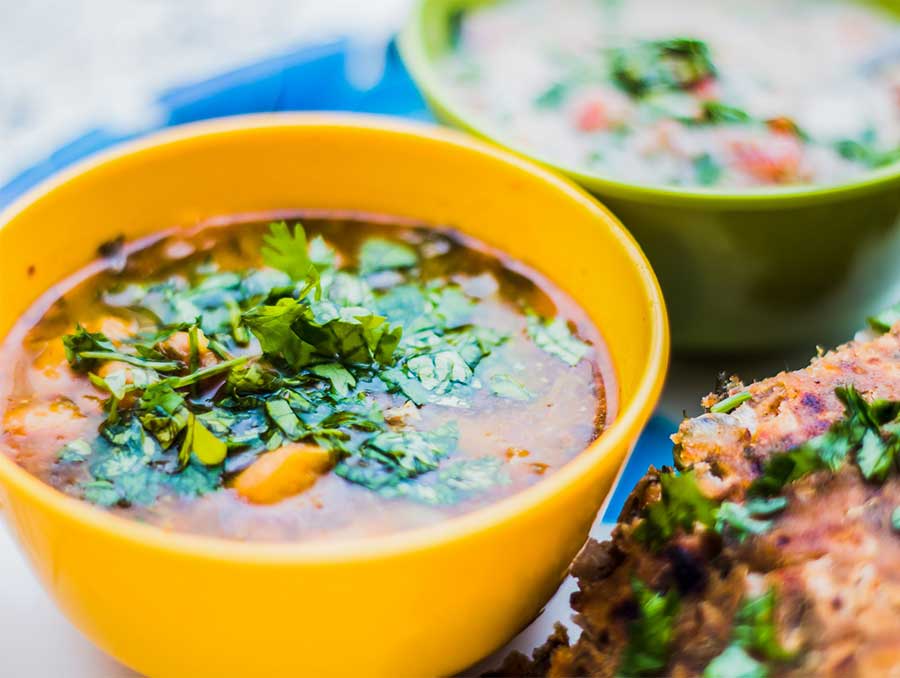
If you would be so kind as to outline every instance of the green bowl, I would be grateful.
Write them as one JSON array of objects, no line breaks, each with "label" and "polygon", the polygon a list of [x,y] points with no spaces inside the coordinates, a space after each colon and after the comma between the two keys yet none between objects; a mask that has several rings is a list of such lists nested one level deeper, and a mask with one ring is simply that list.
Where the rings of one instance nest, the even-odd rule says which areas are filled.
[{"label": "green bowl", "polygon": [[[838,185],[756,189],[731,192],[711,189],[638,185],[561,166],[525,148],[517,147],[493,136],[490,125],[467,112],[444,85],[433,64],[450,49],[453,27],[461,12],[486,0],[418,0],[400,37],[400,50],[408,68],[438,119],[534,159],[569,176],[592,192],[617,214],[642,245],[660,280],[669,307],[675,348],[688,352],[766,351],[800,345],[833,343],[848,338],[866,317],[900,299],[900,163],[871,172],[854,181]],[[895,12],[900,11],[900,0],[874,3]]]}]

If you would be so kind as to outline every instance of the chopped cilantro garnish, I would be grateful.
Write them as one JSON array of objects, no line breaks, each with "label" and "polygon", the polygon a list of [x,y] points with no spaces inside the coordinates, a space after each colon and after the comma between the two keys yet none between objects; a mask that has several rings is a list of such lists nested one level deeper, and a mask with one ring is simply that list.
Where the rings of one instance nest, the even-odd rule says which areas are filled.
[{"label": "chopped cilantro garnish", "polygon": [[58,461],[65,463],[76,463],[84,461],[91,454],[92,450],[89,443],[82,439],[78,439],[67,443],[60,451],[57,457]]},{"label": "chopped cilantro garnish", "polygon": [[745,600],[736,613],[732,632],[733,641],[725,650],[708,665],[703,674],[704,678],[765,678],[770,675],[766,662],[783,662],[792,660],[795,654],[785,649],[778,638],[775,622],[775,592],[771,589],[764,594]]},{"label": "chopped cilantro garnish", "polygon": [[546,352],[559,358],[571,366],[577,365],[587,354],[589,349],[588,345],[576,338],[570,330],[567,322],[561,318],[556,318],[550,321],[542,320],[533,314],[529,314],[527,327],[529,335],[538,347]]},{"label": "chopped cilantro garnish", "polygon": [[177,361],[163,360],[155,360],[137,355],[125,353],[116,348],[108,338],[101,333],[90,333],[79,324],[74,333],[67,335],[63,338],[66,358],[74,370],[81,372],[90,372],[100,363],[106,361],[122,362],[131,365],[163,372],[177,371],[183,365]]},{"label": "chopped cilantro garnish", "polygon": [[305,230],[298,224],[291,230],[284,221],[270,224],[270,232],[264,238],[264,245],[261,251],[265,264],[287,274],[295,281],[309,283],[314,283],[318,281],[318,272],[309,255]]},{"label": "chopped cilantro garnish", "polygon": [[[510,480],[496,458],[454,458],[459,431],[452,420],[432,430],[419,430],[385,416],[375,395],[411,400],[416,406],[467,407],[480,388],[506,399],[529,400],[535,395],[492,362],[480,379],[475,373],[484,360],[509,340],[507,335],[472,321],[478,300],[467,295],[459,285],[443,279],[424,279],[418,268],[419,254],[410,244],[371,237],[360,248],[357,268],[337,269],[338,256],[320,236],[309,241],[302,226],[276,222],[263,238],[262,259],[266,267],[238,272],[218,270],[214,262],[206,262],[166,280],[132,284],[103,293],[106,305],[138,313],[153,325],[117,342],[79,326],[63,340],[69,363],[107,395],[106,417],[96,440],[71,442],[59,452],[59,463],[83,464],[90,475],[79,487],[85,499],[103,505],[149,505],[165,492],[194,497],[221,488],[224,478],[243,469],[258,455],[293,441],[311,442],[329,451],[342,478],[388,497],[437,505],[453,503]],[[548,320],[530,315],[529,332],[540,348],[574,366],[589,348],[573,336],[563,318]],[[392,271],[390,286],[380,290],[374,272]],[[109,363],[125,363],[120,369],[99,369]]]},{"label": "chopped cilantro garnish", "polygon": [[843,140],[836,143],[835,148],[842,157],[870,168],[880,168],[900,161],[900,148],[888,150],[877,149],[873,145],[855,140]]},{"label": "chopped cilantro garnish", "polygon": [[356,379],[347,369],[338,363],[325,363],[309,368],[312,373],[329,380],[336,394],[340,397],[346,396],[356,385]]},{"label": "chopped cilantro garnish", "polygon": [[364,276],[380,271],[411,268],[417,265],[419,259],[414,249],[406,244],[379,238],[370,238],[363,245],[359,254],[359,266],[360,274]]},{"label": "chopped cilantro garnish", "polygon": [[534,394],[530,391],[520,382],[508,375],[502,374],[498,374],[491,377],[489,383],[492,392],[500,397],[520,401],[527,401],[533,398]]},{"label": "chopped cilantro garnish", "polygon": [[731,502],[723,502],[717,511],[716,528],[720,533],[724,531],[726,527],[733,533],[737,535],[739,541],[743,541],[747,536],[764,534],[772,527],[773,521],[766,518],[783,510],[787,505],[787,500],[783,497],[775,497],[768,499],[754,499],[742,504]]},{"label": "chopped cilantro garnish", "polygon": [[611,74],[614,82],[631,95],[639,97],[656,90],[685,90],[716,74],[707,45],[699,40],[684,38],[641,42],[631,47],[613,50],[611,60]]},{"label": "chopped cilantro garnish", "polygon": [[900,448],[900,422],[895,421],[900,411],[900,402],[880,400],[867,403],[853,386],[835,388],[835,393],[845,406],[845,417],[831,426],[828,431],[786,452],[775,454],[767,461],[760,476],[751,484],[750,494],[761,496],[772,496],[780,493],[784,486],[817,469],[837,470],[849,459],[853,459],[866,480],[882,482],[891,468]]},{"label": "chopped cilantro garnish", "polygon": [[744,124],[752,121],[752,117],[746,112],[741,109],[721,103],[717,101],[708,101],[703,104],[701,116],[699,122],[707,124]]},{"label": "chopped cilantro garnish", "polygon": [[717,519],[717,503],[703,495],[698,486],[693,471],[688,471],[677,475],[665,472],[659,476],[662,492],[661,499],[648,506],[643,520],[636,529],[634,537],[656,549],[674,536],[679,529],[691,533],[695,524],[700,524],[708,528],[714,527]]},{"label": "chopped cilantro garnish", "polygon": [[794,653],[788,651],[780,643],[775,622],[775,607],[776,601],[774,589],[769,589],[765,594],[745,600],[737,612],[735,619],[734,636],[736,641],[746,648],[760,654],[765,659],[777,661],[786,661],[794,658]]},{"label": "chopped cilantro garnish", "polygon": [[874,330],[880,333],[887,333],[900,319],[900,304],[895,304],[876,315],[868,318],[868,324]]},{"label": "chopped cilantro garnish", "polygon": [[632,578],[631,587],[637,607],[637,618],[628,625],[628,641],[619,663],[617,675],[626,677],[637,676],[657,676],[665,668],[674,631],[674,621],[679,609],[680,601],[677,593],[673,588],[665,594],[655,592],[636,578]]},{"label": "chopped cilantro garnish", "polygon": [[660,475],[661,499],[648,505],[644,512],[643,519],[636,528],[634,538],[657,550],[680,531],[691,533],[698,525],[708,529],[714,528],[719,533],[728,532],[742,541],[749,535],[759,535],[768,531],[772,525],[771,517],[785,508],[788,502],[782,497],[767,499],[752,499],[743,503],[728,502],[720,503],[705,496],[699,488],[693,470],[679,474],[665,473]]},{"label": "chopped cilantro garnish", "polygon": [[555,82],[534,99],[534,104],[538,109],[554,110],[560,108],[568,94],[571,86],[567,83],[563,82]]},{"label": "chopped cilantro garnish", "polygon": [[722,165],[715,160],[711,154],[707,153],[703,153],[693,160],[693,165],[696,175],[698,183],[702,186],[712,186],[718,183],[722,177],[723,171]]}]

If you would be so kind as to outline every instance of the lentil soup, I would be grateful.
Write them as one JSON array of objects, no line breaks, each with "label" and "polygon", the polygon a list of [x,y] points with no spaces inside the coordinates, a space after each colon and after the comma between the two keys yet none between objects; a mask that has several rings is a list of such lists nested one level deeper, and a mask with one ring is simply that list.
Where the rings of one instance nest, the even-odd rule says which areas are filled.
[{"label": "lentil soup", "polygon": [[583,310],[539,273],[452,229],[434,228],[382,217],[305,212],[274,215],[272,219],[222,219],[188,228],[173,228],[136,243],[104,243],[97,261],[47,292],[21,319],[1,347],[0,447],[26,470],[61,491],[115,513],[172,530],[244,540],[275,541],[370,536],[431,524],[491,503],[540,481],[587,447],[615,415],[615,385],[602,340]]}]

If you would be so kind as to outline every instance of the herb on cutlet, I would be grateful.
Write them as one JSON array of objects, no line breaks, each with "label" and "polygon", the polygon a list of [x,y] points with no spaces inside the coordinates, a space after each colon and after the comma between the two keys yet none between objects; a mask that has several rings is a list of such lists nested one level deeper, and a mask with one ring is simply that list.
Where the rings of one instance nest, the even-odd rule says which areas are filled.
[{"label": "herb on cutlet", "polygon": [[680,599],[674,588],[663,594],[653,590],[636,578],[632,578],[631,585],[633,597],[637,607],[637,618],[628,625],[628,643],[623,652],[618,668],[618,675],[625,677],[656,676],[667,666],[670,647],[674,633],[674,621],[680,606]]}]

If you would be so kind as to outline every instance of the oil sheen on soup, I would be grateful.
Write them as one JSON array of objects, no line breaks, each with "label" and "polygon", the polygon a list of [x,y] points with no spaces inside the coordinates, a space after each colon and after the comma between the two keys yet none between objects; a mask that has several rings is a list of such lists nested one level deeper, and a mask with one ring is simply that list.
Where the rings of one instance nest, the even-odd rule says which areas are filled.
[{"label": "oil sheen on soup", "polygon": [[747,188],[760,186],[839,183],[900,160],[900,35],[895,18],[870,3],[835,0],[503,0],[478,4],[461,16],[454,46],[439,68],[459,109],[509,143],[571,168],[637,184]]},{"label": "oil sheen on soup", "polygon": [[501,499],[542,480],[587,447],[615,414],[613,379],[601,339],[584,312],[568,296],[535,271],[457,232],[381,218],[293,212],[287,220],[222,220],[168,231],[140,242],[103,244],[97,261],[44,295],[23,317],[2,346],[2,446],[23,468],[62,492],[124,516],[172,530],[244,540],[295,540],[376,535],[432,524]]}]

